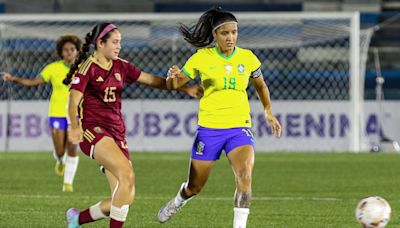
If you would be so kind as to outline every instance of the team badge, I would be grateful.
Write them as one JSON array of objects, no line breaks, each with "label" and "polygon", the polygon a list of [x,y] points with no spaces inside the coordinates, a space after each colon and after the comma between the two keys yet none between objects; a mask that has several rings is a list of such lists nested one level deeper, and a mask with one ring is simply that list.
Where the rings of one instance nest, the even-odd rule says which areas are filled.
[{"label": "team badge", "polygon": [[199,141],[197,145],[197,147],[196,154],[199,155],[203,155],[203,153],[205,145],[203,142]]},{"label": "team badge", "polygon": [[228,73],[228,75],[232,73],[233,66],[231,65],[233,64],[225,64],[224,66],[226,73],[227,75]]},{"label": "team badge", "polygon": [[117,81],[121,81],[121,77],[120,73],[115,73],[114,75]]},{"label": "team badge", "polygon": [[238,71],[239,73],[243,73],[244,71],[244,65],[243,64],[239,64],[238,67]]},{"label": "team badge", "polygon": [[80,82],[80,78],[78,77],[74,77],[71,82],[71,84],[79,84]]}]

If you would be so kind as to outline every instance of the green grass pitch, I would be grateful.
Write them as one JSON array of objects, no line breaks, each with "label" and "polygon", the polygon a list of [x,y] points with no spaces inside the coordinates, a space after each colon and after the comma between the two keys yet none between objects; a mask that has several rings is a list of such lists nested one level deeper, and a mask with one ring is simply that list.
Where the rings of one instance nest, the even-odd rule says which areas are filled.
[{"label": "green grass pitch", "polygon": [[[253,178],[253,200],[247,228],[329,228],[359,228],[354,215],[357,202],[366,196],[378,195],[388,200],[392,207],[392,218],[387,228],[400,227],[400,199],[399,195],[400,179],[400,156],[396,154],[302,153],[257,153]],[[55,175],[53,170],[55,162],[51,153],[0,153],[0,227],[66,227],[65,212],[68,207],[83,209],[110,195],[110,191],[105,178],[99,171],[96,163],[80,153],[80,162],[74,185],[75,193],[62,193],[62,178]],[[205,188],[195,199],[190,202],[167,224],[158,224],[156,217],[159,208],[175,195],[181,183],[186,179],[188,163],[188,153],[131,153],[136,175],[136,200],[129,213],[125,227],[147,227],[151,228],[186,227],[232,227],[234,180],[233,174],[225,156],[218,161]],[[107,227],[108,220],[103,220],[83,227]]]}]

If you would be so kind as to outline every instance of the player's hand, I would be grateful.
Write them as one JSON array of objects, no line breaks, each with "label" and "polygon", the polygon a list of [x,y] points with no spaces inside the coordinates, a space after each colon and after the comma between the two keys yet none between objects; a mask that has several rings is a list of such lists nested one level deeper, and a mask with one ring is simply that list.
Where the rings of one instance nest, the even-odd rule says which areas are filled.
[{"label": "player's hand", "polygon": [[83,141],[83,133],[81,129],[82,128],[72,128],[70,125],[68,128],[68,138],[71,143],[76,145]]},{"label": "player's hand", "polygon": [[167,74],[168,78],[177,78],[179,75],[181,71],[177,65],[174,65],[170,68],[169,69]]},{"label": "player's hand", "polygon": [[200,85],[195,85],[185,88],[185,92],[190,96],[194,98],[201,98],[203,96],[204,92],[204,90],[202,86]]},{"label": "player's hand", "polygon": [[279,122],[275,116],[270,112],[266,111],[265,113],[267,121],[268,121],[271,127],[272,131],[273,134],[278,138],[280,138],[281,134],[281,126]]},{"label": "player's hand", "polygon": [[10,74],[6,72],[0,72],[0,74],[2,77],[4,81],[14,81],[14,77]]}]

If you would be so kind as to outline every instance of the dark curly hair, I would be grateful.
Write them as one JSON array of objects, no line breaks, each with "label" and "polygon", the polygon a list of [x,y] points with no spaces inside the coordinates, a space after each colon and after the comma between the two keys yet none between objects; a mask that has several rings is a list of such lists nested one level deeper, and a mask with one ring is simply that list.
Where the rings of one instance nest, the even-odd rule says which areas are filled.
[{"label": "dark curly hair", "polygon": [[63,58],[62,53],[63,46],[68,42],[73,44],[76,48],[78,52],[81,50],[82,46],[82,41],[78,36],[70,34],[68,34],[59,37],[56,42],[56,48],[57,54],[61,59]]}]

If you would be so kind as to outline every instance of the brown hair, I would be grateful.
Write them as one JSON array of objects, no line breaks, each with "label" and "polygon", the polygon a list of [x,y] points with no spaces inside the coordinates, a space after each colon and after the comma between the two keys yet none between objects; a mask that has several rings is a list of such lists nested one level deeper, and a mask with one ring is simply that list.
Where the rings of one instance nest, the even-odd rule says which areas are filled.
[{"label": "brown hair", "polygon": [[78,36],[70,34],[68,34],[59,37],[56,42],[56,48],[57,54],[62,60],[62,50],[64,45],[69,42],[70,43],[74,44],[78,52],[80,51],[82,46],[82,42],[80,38]]},{"label": "brown hair", "polygon": [[[68,85],[71,83],[72,79],[73,76],[78,69],[78,66],[84,61],[88,58],[88,56],[90,49],[90,45],[94,45],[96,50],[97,48],[95,41],[99,38],[99,37],[104,29],[109,25],[111,25],[111,23],[104,23],[100,24],[96,24],[93,28],[92,31],[86,34],[85,39],[85,43],[84,43],[82,48],[79,53],[78,59],[76,59],[74,64],[71,66],[70,70],[63,81],[64,85]],[[100,38],[101,41],[105,42],[109,39],[110,35],[110,33],[116,29],[117,29],[116,25],[115,28],[109,31],[101,37]]]}]

